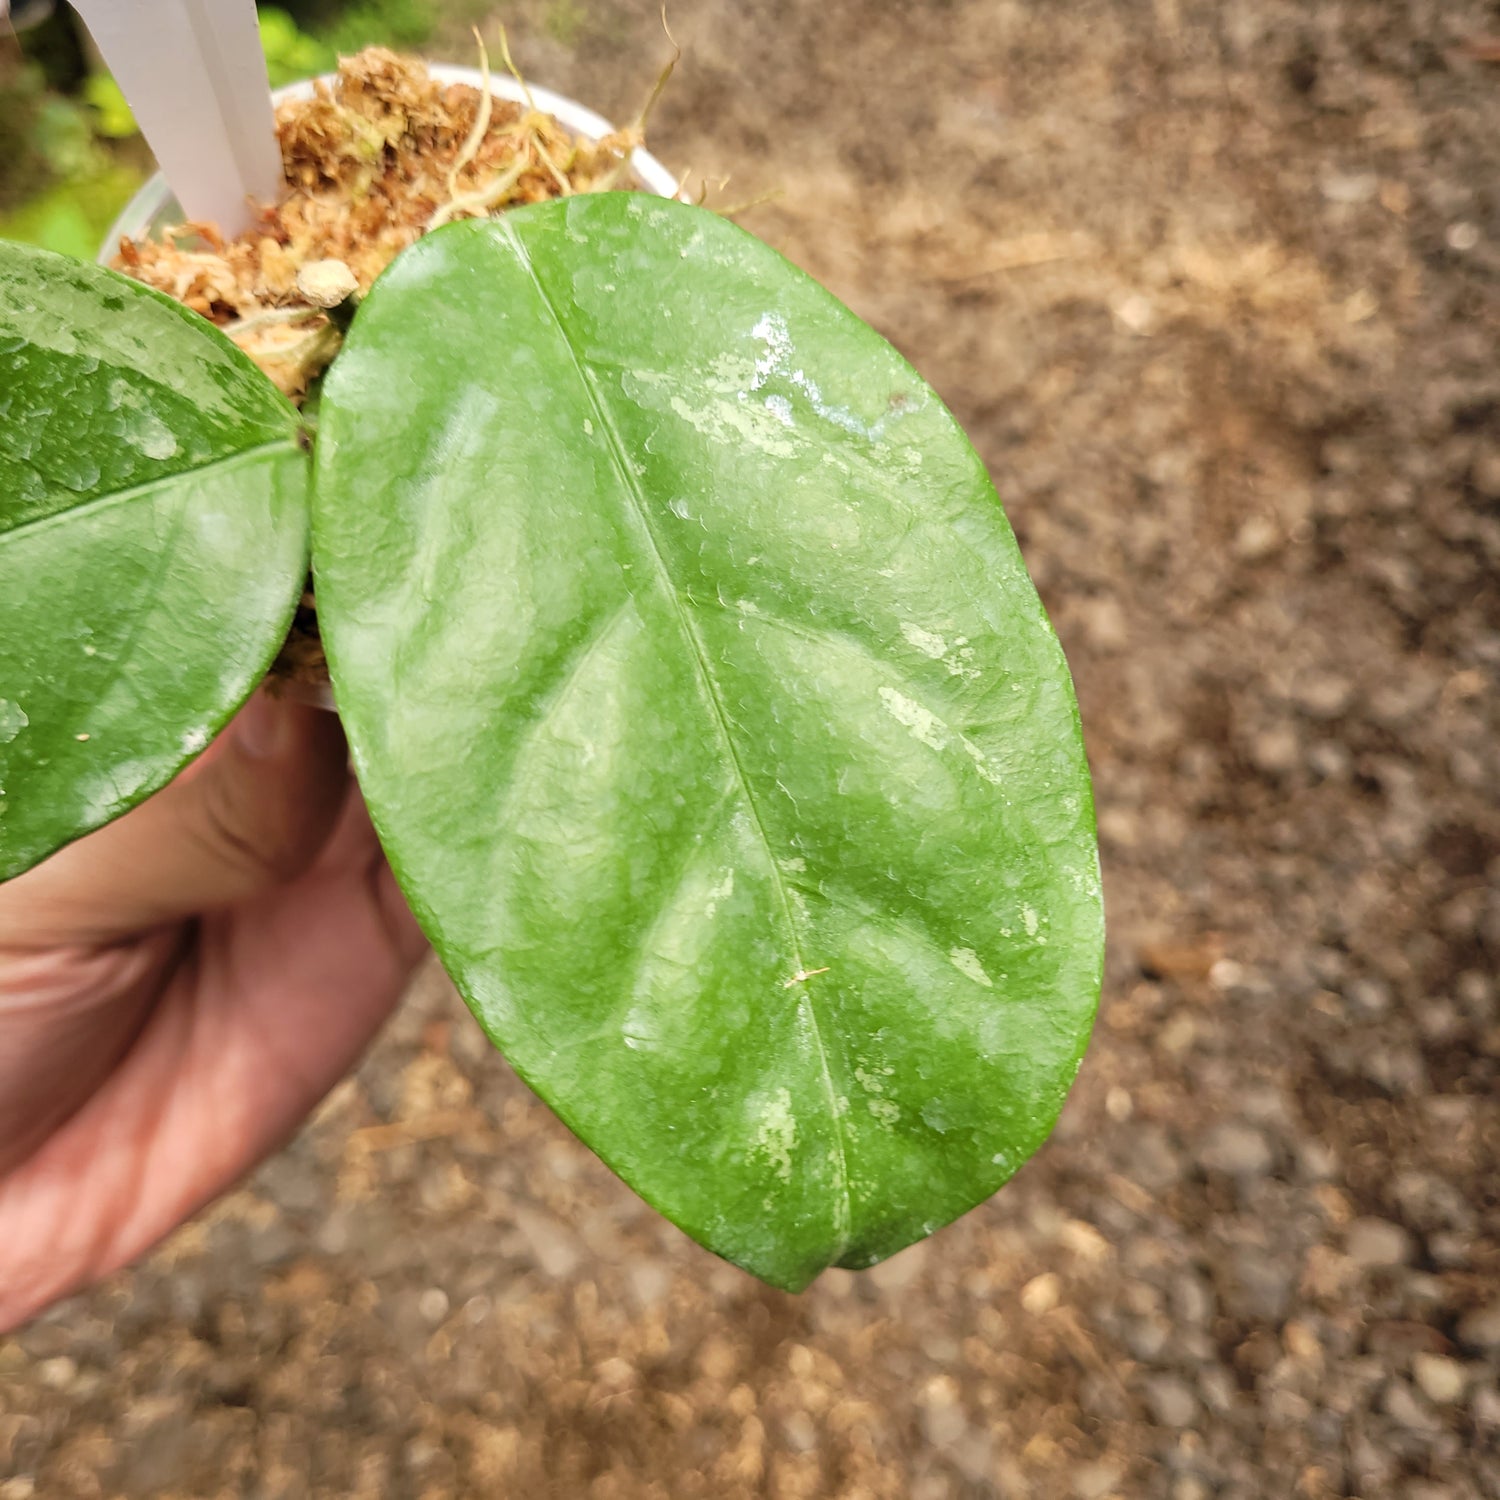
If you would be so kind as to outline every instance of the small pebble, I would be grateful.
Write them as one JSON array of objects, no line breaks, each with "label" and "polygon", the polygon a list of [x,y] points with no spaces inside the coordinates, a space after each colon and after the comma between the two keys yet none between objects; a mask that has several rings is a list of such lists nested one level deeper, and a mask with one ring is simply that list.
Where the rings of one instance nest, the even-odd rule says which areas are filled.
[{"label": "small pebble", "polygon": [[1124,1328],[1123,1341],[1131,1356],[1141,1364],[1149,1365],[1157,1362],[1165,1350],[1172,1331],[1170,1325],[1163,1319],[1133,1319]]},{"label": "small pebble", "polygon": [[1382,1407],[1386,1414],[1401,1427],[1414,1431],[1428,1433],[1437,1431],[1441,1425],[1433,1412],[1428,1409],[1405,1381],[1394,1379],[1387,1384],[1382,1400]]},{"label": "small pebble", "polygon": [[545,1275],[556,1280],[563,1280],[572,1274],[586,1254],[583,1244],[571,1226],[539,1209],[517,1207],[513,1213],[515,1223],[528,1242],[536,1262]]},{"label": "small pebble", "polygon": [[442,1289],[434,1287],[423,1290],[418,1301],[418,1310],[422,1317],[432,1324],[440,1323],[447,1315],[450,1305],[449,1297]]},{"label": "small pebble", "polygon": [[928,1255],[928,1241],[920,1241],[875,1266],[865,1273],[868,1280],[882,1291],[889,1292],[900,1291],[908,1287],[919,1278],[926,1264]]},{"label": "small pebble", "polygon": [[1269,1173],[1273,1162],[1272,1150],[1264,1134],[1253,1127],[1229,1122],[1211,1130],[1199,1153],[1202,1164],[1211,1170],[1242,1178],[1261,1177]]},{"label": "small pebble", "polygon": [[1106,1462],[1098,1462],[1085,1465],[1074,1471],[1072,1479],[1072,1494],[1076,1500],[1101,1500],[1115,1490],[1123,1472],[1117,1465]]},{"label": "small pebble", "polygon": [[1309,717],[1321,720],[1336,719],[1347,710],[1354,695],[1354,684],[1347,678],[1331,672],[1319,671],[1304,678],[1294,688],[1293,697],[1299,708]]},{"label": "small pebble", "polygon": [[921,1421],[926,1439],[936,1447],[946,1448],[958,1441],[967,1431],[968,1424],[959,1396],[957,1385],[951,1377],[942,1374],[928,1381],[921,1394]]},{"label": "small pebble", "polygon": [[1233,545],[1235,555],[1245,561],[1256,561],[1267,557],[1277,551],[1281,543],[1281,530],[1274,521],[1265,516],[1253,516],[1246,519],[1237,530]]},{"label": "small pebble", "polygon": [[1092,646],[1101,651],[1115,651],[1124,649],[1129,644],[1129,635],[1124,615],[1119,601],[1110,595],[1081,602],[1079,609],[1084,633]]},{"label": "small pebble", "polygon": [[1282,1332],[1282,1341],[1289,1355],[1301,1364],[1315,1369],[1322,1366],[1324,1355],[1322,1345],[1313,1329],[1306,1323],[1293,1319],[1286,1323]]},{"label": "small pebble", "polygon": [[1243,983],[1246,977],[1246,972],[1243,966],[1232,959],[1223,958],[1214,962],[1209,971],[1209,980],[1216,990],[1226,991],[1234,988]]},{"label": "small pebble", "polygon": [[1476,1426],[1500,1431],[1500,1390],[1493,1384],[1481,1384],[1474,1389],[1469,1405],[1470,1413]]},{"label": "small pebble", "polygon": [[1345,776],[1351,768],[1351,756],[1343,745],[1335,741],[1322,741],[1309,748],[1307,759],[1309,767],[1321,780],[1333,780]]},{"label": "small pebble", "polygon": [[1453,1490],[1447,1483],[1417,1481],[1402,1488],[1402,1500],[1453,1500]]},{"label": "small pebble", "polygon": [[1060,1300],[1061,1283],[1055,1273],[1045,1273],[1028,1282],[1021,1290],[1020,1301],[1024,1310],[1034,1316],[1042,1316],[1054,1309]]},{"label": "small pebble", "polygon": [[72,1359],[65,1356],[58,1356],[41,1361],[37,1367],[37,1376],[43,1384],[55,1390],[66,1390],[73,1384],[78,1372],[77,1365]]},{"label": "small pebble", "polygon": [[1389,987],[1379,980],[1365,978],[1353,981],[1347,988],[1346,997],[1357,1010],[1368,1016],[1382,1015],[1390,1008],[1391,998]]},{"label": "small pebble", "polygon": [[613,1356],[600,1362],[595,1371],[596,1377],[600,1383],[617,1390],[623,1390],[631,1386],[636,1378],[636,1371],[629,1361],[619,1356]]},{"label": "small pebble", "polygon": [[1487,444],[1480,448],[1473,461],[1470,475],[1472,483],[1485,498],[1491,500],[1500,499],[1500,445]]},{"label": "small pebble", "polygon": [[1463,1316],[1459,1322],[1457,1330],[1459,1340],[1468,1347],[1488,1353],[1500,1349],[1500,1300],[1496,1300],[1485,1307],[1471,1311]]},{"label": "small pebble", "polygon": [[1171,1299],[1173,1311],[1178,1320],[1191,1327],[1198,1327],[1206,1324],[1213,1315],[1214,1307],[1213,1294],[1204,1279],[1189,1272],[1175,1279],[1171,1289]]},{"label": "small pebble", "polygon": [[809,1451],[817,1446],[818,1436],[816,1426],[807,1412],[799,1410],[789,1414],[783,1421],[783,1430],[788,1444],[794,1451],[803,1452]]},{"label": "small pebble", "polygon": [[1439,1405],[1455,1404],[1462,1396],[1466,1386],[1466,1376],[1463,1366],[1453,1359],[1428,1353],[1418,1353],[1413,1360],[1413,1374],[1419,1388],[1428,1399]]},{"label": "small pebble", "polygon": [[1281,724],[1255,734],[1250,746],[1250,758],[1258,770],[1271,775],[1286,774],[1296,768],[1301,758],[1301,745],[1296,729],[1291,724]]},{"label": "small pebble", "polygon": [[1360,1265],[1373,1268],[1403,1266],[1411,1260],[1413,1252],[1412,1236],[1401,1226],[1380,1218],[1366,1217],[1351,1222],[1346,1232],[1345,1249],[1349,1257]]},{"label": "small pebble", "polygon": [[1287,1315],[1293,1297],[1293,1267],[1283,1259],[1258,1246],[1250,1246],[1234,1253],[1235,1286],[1233,1311],[1250,1319],[1278,1323]]},{"label": "small pebble", "polygon": [[1429,1251],[1436,1265],[1443,1269],[1460,1269],[1469,1265],[1471,1260],[1471,1244],[1468,1236],[1458,1233],[1439,1232],[1432,1235],[1428,1241]]},{"label": "small pebble", "polygon": [[1181,1380],[1174,1376],[1161,1375],[1150,1378],[1145,1385],[1146,1402],[1155,1420],[1162,1426],[1185,1428],[1193,1425],[1198,1413],[1198,1402],[1190,1388]]},{"label": "small pebble", "polygon": [[1358,204],[1374,199],[1379,189],[1379,179],[1374,173],[1358,172],[1354,173],[1333,173],[1324,177],[1320,184],[1321,194],[1327,202],[1343,205]]},{"label": "small pebble", "polygon": [[1147,335],[1153,330],[1156,320],[1155,310],[1150,300],[1139,294],[1131,294],[1120,300],[1113,308],[1116,318],[1130,332],[1139,335]]}]

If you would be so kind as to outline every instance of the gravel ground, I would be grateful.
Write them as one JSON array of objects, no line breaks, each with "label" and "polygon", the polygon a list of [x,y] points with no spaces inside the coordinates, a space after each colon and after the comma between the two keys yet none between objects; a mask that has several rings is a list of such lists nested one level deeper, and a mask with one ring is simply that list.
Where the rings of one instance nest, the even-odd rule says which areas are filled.
[{"label": "gravel ground", "polygon": [[[668,161],[735,178],[725,198],[783,190],[745,220],[884,329],[946,396],[989,462],[1076,670],[1097,783],[1113,944],[1097,1037],[1057,1136],[1004,1194],[870,1274],[830,1273],[798,1299],[762,1288],[666,1226],[582,1150],[489,1051],[437,972],[296,1143],[142,1267],[0,1342],[0,1497],[740,1497],[947,1500],[1005,1497],[1440,1500],[1500,1497],[1500,1008],[1500,752],[1494,691],[1500,666],[1499,68],[1466,45],[1500,31],[1500,14],[1475,0],[1012,3],[680,2],[671,21],[690,53],[663,104],[654,139]],[[651,0],[525,0],[507,9],[523,68],[624,117],[663,51]]]}]

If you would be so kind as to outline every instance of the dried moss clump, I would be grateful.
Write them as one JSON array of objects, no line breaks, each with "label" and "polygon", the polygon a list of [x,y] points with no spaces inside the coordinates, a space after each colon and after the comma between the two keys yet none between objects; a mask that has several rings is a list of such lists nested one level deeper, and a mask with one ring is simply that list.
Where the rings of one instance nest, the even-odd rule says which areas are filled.
[{"label": "dried moss clump", "polygon": [[[292,400],[300,402],[339,348],[338,309],[329,309],[329,288],[354,286],[361,296],[395,256],[426,232],[454,219],[489,215],[513,206],[575,193],[634,187],[629,154],[642,144],[644,121],[594,142],[574,137],[548,115],[464,84],[442,85],[416,60],[373,47],[343,60],[332,84],[318,82],[313,98],[284,102],[277,109],[277,127],[288,190],[279,203],[258,206],[253,228],[227,242],[213,224],[188,223],[166,229],[159,240],[123,241],[112,265],[218,323]],[[272,677],[316,689],[328,680],[310,581]]]},{"label": "dried moss clump", "polygon": [[635,186],[629,174],[629,153],[643,142],[639,124],[595,142],[575,138],[548,115],[463,84],[442,85],[416,60],[375,47],[343,60],[333,83],[317,83],[313,98],[282,103],[277,110],[277,129],[289,191],[279,203],[258,206],[254,227],[227,242],[213,224],[189,223],[167,229],[159,240],[123,241],[113,265],[218,323],[296,401],[337,350],[338,333],[299,283],[299,273],[308,263],[333,260],[347,265],[362,294],[396,255],[426,231],[450,220],[492,214],[507,207],[574,193]]}]

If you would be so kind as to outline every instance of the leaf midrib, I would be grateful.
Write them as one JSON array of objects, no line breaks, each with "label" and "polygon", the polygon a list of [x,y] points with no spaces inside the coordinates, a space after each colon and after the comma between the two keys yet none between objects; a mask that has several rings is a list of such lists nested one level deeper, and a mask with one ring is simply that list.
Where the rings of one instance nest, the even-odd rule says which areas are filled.
[{"label": "leaf midrib", "polygon": [[[562,317],[536,271],[528,249],[512,225],[501,220],[499,227],[510,243],[537,296],[556,327],[584,391],[604,433],[613,466],[646,541],[663,590],[670,601],[682,633],[691,648],[694,664],[761,844],[773,886],[782,909],[798,976],[806,970],[790,898],[755,796],[730,729],[729,722],[701,640],[668,569],[650,519],[648,505],[629,462],[614,416],[588,369],[584,365]],[[852,1213],[847,1150],[823,1027],[809,987],[803,993],[817,1046],[831,1126],[837,1148],[839,1195],[834,1219],[838,1244],[828,1259],[835,1263],[850,1244]]]},{"label": "leaf midrib", "polygon": [[215,470],[244,461],[249,461],[271,452],[283,453],[297,450],[296,439],[291,436],[225,454],[206,463],[183,469],[118,490],[111,491],[8,527],[0,527],[0,550],[14,538],[87,516],[152,494],[177,481],[199,478]]}]

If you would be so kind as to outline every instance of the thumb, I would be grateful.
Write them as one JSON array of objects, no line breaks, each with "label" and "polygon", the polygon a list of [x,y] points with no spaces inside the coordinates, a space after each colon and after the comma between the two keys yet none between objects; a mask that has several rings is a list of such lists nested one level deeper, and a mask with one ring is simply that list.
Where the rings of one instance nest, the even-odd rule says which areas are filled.
[{"label": "thumb", "polygon": [[313,862],[337,819],[349,778],[346,746],[336,714],[274,697],[260,690],[202,759],[131,813],[56,853],[40,865],[0,887],[0,948],[107,942],[207,910],[232,906],[301,874]]}]

